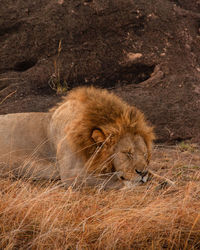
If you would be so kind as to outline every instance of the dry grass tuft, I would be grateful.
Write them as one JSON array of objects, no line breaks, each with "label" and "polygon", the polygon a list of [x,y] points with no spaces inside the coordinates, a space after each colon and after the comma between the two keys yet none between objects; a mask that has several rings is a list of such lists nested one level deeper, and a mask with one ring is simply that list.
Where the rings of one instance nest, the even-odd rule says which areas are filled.
[{"label": "dry grass tuft", "polygon": [[178,147],[163,148],[158,147],[155,151],[154,158],[152,162],[152,169],[158,173],[167,177],[176,182],[176,186],[163,189],[157,183],[153,181],[138,187],[133,190],[104,191],[100,191],[92,189],[74,190],[71,189],[65,190],[57,185],[49,183],[33,183],[20,180],[16,181],[5,179],[0,179],[0,248],[3,249],[164,249],[200,249],[200,158],[199,149],[194,152],[182,150]]}]

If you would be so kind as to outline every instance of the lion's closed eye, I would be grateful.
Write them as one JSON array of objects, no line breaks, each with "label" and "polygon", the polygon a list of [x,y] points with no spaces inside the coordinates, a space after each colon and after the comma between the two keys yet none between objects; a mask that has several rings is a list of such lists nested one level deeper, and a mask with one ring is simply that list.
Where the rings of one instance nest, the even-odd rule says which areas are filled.
[{"label": "lion's closed eye", "polygon": [[128,151],[127,155],[129,159],[133,159],[134,157],[133,153],[129,152]]},{"label": "lion's closed eye", "polygon": [[132,160],[134,157],[133,153],[129,151],[124,151],[123,153],[125,154],[128,159]]}]

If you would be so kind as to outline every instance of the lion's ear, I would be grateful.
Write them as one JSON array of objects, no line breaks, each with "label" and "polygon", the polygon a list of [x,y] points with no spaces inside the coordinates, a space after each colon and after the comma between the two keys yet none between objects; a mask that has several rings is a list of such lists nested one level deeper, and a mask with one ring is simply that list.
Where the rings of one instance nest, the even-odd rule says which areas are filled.
[{"label": "lion's ear", "polygon": [[94,129],[92,132],[91,138],[93,139],[95,143],[101,143],[105,140],[105,136],[103,132],[101,131],[103,130],[98,129]]}]

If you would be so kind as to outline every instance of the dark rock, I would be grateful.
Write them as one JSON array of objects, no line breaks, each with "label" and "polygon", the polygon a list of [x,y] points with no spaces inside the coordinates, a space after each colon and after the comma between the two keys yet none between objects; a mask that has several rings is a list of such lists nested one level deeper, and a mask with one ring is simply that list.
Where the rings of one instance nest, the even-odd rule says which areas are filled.
[{"label": "dark rock", "polygon": [[200,141],[200,15],[200,5],[198,1],[155,0],[151,1],[140,0],[136,1],[126,0],[93,0],[89,1],[79,0],[34,0],[21,0],[15,1],[9,0],[0,2],[0,113],[36,111],[44,111],[56,103],[59,98],[51,88],[55,88],[56,83],[62,84],[66,90],[79,85],[91,84],[112,89],[130,103],[142,109],[148,118],[155,125],[158,141],[170,141],[190,139]]}]

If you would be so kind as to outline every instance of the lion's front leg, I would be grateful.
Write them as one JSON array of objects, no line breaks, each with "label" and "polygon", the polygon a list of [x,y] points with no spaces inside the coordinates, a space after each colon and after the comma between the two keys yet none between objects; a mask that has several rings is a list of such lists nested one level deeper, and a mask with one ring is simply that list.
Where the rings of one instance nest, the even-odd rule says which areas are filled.
[{"label": "lion's front leg", "polygon": [[115,175],[111,174],[112,175],[102,176],[103,175],[97,176],[88,175],[76,177],[74,181],[71,186],[76,187],[94,187],[98,189],[104,190],[119,189],[123,187],[124,187],[124,185]]},{"label": "lion's front leg", "polygon": [[59,173],[54,162],[49,161],[45,159],[36,159],[25,162],[19,166],[19,169],[15,169],[16,176],[27,178],[34,180],[56,180],[60,179]]},{"label": "lion's front leg", "polygon": [[14,155],[14,153],[10,159],[1,159],[0,166],[0,176],[3,177],[7,177],[22,178],[34,180],[53,180],[58,179],[60,178],[58,170],[57,170],[55,162],[44,159],[37,157],[27,157],[27,155],[20,154]]},{"label": "lion's front leg", "polygon": [[125,187],[124,186],[123,182],[115,178],[115,176],[103,177],[98,177],[90,175],[77,174],[76,176],[66,176],[66,178],[61,178],[61,180],[64,186],[67,188],[71,186],[73,188],[92,187],[98,188],[103,190],[107,190],[118,189]]},{"label": "lion's front leg", "polygon": [[87,186],[88,187],[99,187],[103,189],[118,189],[124,186],[122,182],[120,182],[116,175],[105,175],[93,176],[92,174],[88,174],[84,165],[83,161],[77,153],[72,151],[66,141],[67,140],[63,140],[58,146],[57,155],[57,162],[61,180],[64,186],[67,187],[71,186],[74,188]]},{"label": "lion's front leg", "polygon": [[84,168],[84,164],[83,162],[77,154],[71,150],[69,144],[68,146],[67,142],[65,138],[57,145],[57,151],[56,156],[57,160],[57,164],[60,176],[60,178],[62,182],[65,187],[68,187],[74,184],[74,185],[78,185],[79,184],[82,177],[85,173]]}]

